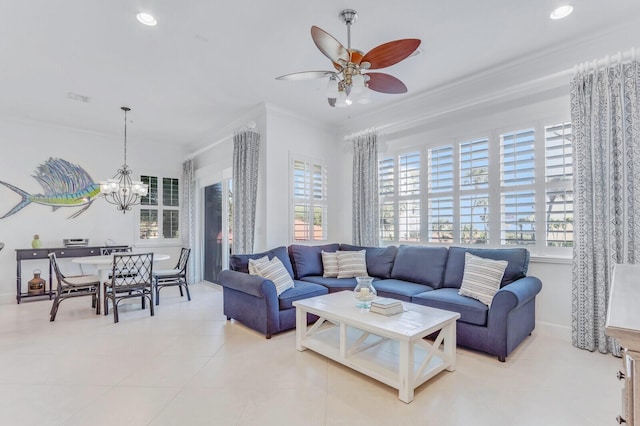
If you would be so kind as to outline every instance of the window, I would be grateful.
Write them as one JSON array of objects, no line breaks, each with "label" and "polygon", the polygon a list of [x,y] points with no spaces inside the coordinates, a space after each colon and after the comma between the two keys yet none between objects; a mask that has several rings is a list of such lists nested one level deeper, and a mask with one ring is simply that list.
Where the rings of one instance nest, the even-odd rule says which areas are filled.
[{"label": "window", "polygon": [[572,131],[570,122],[566,122],[545,127],[545,167],[546,187],[545,194],[546,246],[551,247],[573,247],[573,191],[572,187],[573,173],[573,153],[571,139]]},{"label": "window", "polygon": [[452,145],[428,149],[428,242],[453,243],[454,239],[454,209],[453,200],[454,178],[454,152]]},{"label": "window", "polygon": [[155,176],[141,176],[141,180],[149,186],[147,196],[141,198],[140,218],[139,227],[139,239],[144,240],[173,239],[179,238],[179,180],[174,178],[162,178],[162,186],[158,185],[159,178]]},{"label": "window", "polygon": [[420,196],[421,190],[421,152],[412,152],[392,158],[386,158],[379,161],[379,171],[381,178],[379,185],[380,209],[380,238],[384,241],[399,241],[408,242],[421,240],[421,200]]},{"label": "window", "polygon": [[535,130],[530,128],[500,135],[500,144],[501,152],[500,156],[501,214],[501,245],[534,245],[536,240],[535,229]]},{"label": "window", "polygon": [[459,146],[460,153],[459,168],[460,183],[459,188],[459,242],[464,244],[485,245],[489,243],[489,221],[490,217],[489,196],[486,191],[489,186],[489,142],[487,138],[461,142]]},{"label": "window", "polygon": [[319,241],[327,239],[327,174],[325,166],[316,161],[296,159],[292,161],[292,167],[293,229],[293,241]]},{"label": "window", "polygon": [[[552,124],[540,122],[514,130],[488,132],[488,136],[463,139],[454,143],[435,144],[407,153],[401,153],[384,158],[379,163],[380,231],[381,240],[389,243],[420,242],[482,246],[522,246],[530,248],[533,253],[568,253],[565,248],[573,246],[573,177],[571,124],[567,122]],[[426,191],[420,189],[424,178]],[[423,165],[422,156],[427,160]]]}]

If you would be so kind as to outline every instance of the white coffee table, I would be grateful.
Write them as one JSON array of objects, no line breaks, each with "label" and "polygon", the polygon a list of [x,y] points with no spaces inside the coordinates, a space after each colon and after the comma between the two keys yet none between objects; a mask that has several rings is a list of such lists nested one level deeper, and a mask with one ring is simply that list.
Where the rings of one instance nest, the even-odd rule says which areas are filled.
[{"label": "white coffee table", "polygon": [[[356,301],[350,290],[292,302],[296,309],[296,348],[300,351],[310,349],[340,363],[399,390],[399,399],[408,404],[414,399],[414,389],[444,370],[454,371],[456,366],[456,320],[461,317],[459,313],[403,302],[405,312],[389,317],[356,307]],[[307,312],[321,317],[312,325],[307,325]],[[434,341],[422,339],[434,333],[438,333]]]}]

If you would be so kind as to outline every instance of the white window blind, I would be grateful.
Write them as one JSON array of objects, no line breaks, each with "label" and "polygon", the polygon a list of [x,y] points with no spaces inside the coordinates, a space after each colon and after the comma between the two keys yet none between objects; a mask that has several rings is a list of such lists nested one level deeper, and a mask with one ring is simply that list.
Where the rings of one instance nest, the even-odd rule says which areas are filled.
[{"label": "white window blind", "polygon": [[384,158],[379,161],[379,197],[380,209],[379,213],[380,221],[380,239],[383,241],[395,241],[395,225],[396,221],[395,206],[395,162],[394,158]]},{"label": "white window blind", "polygon": [[572,187],[573,173],[573,161],[572,130],[570,122],[565,122],[545,127],[545,168],[546,186],[545,193],[546,209],[545,213],[546,225],[546,246],[551,247],[573,247],[573,191]]},{"label": "white window blind", "polygon": [[384,158],[379,161],[380,230],[380,238],[384,241],[400,241],[404,242],[421,241],[421,152],[417,152],[404,153],[390,158]]},{"label": "white window blind", "polygon": [[500,135],[500,169],[501,199],[501,245],[534,245],[536,240],[535,227],[535,134],[534,128],[530,128],[506,133]]},{"label": "white window blind", "polygon": [[327,239],[327,181],[326,168],[321,164],[315,162],[297,159],[292,162],[293,214],[293,240],[298,241],[318,241]]},{"label": "white window blind", "polygon": [[141,206],[138,218],[138,236],[139,240],[146,240],[177,239],[180,237],[179,232],[180,218],[179,193],[180,188],[179,183],[179,179],[163,177],[159,186],[159,177],[155,176],[141,176],[141,181],[149,185],[148,190],[148,195],[141,198]]},{"label": "white window blind", "polygon": [[466,190],[488,188],[489,176],[489,149],[488,138],[464,142],[460,143],[460,159],[459,163],[460,177],[460,190]]},{"label": "white window blind", "polygon": [[428,197],[428,241],[442,243],[454,243],[454,200],[453,196],[454,184],[454,149],[452,145],[445,146],[433,148],[428,150],[428,184],[429,188]]}]

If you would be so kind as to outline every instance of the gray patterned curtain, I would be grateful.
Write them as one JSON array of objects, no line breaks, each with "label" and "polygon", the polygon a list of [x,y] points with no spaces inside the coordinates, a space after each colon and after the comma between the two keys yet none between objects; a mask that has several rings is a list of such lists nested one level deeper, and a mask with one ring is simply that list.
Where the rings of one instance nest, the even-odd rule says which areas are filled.
[{"label": "gray patterned curtain", "polygon": [[189,259],[189,264],[187,270],[187,276],[193,280],[195,273],[194,249],[195,243],[195,198],[195,183],[194,178],[193,159],[183,162],[182,187],[182,196],[183,200],[181,210],[182,239],[183,245],[191,249],[192,253]]},{"label": "gray patterned curtain", "polygon": [[571,111],[574,139],[574,195],[575,199],[573,280],[572,295],[572,340],[574,346],[591,351],[619,354],[619,348],[615,342],[604,334],[605,323],[613,266],[620,263],[640,263],[640,110],[638,104],[640,75],[638,61],[595,70],[579,71],[571,81]]},{"label": "gray patterned curtain", "polygon": [[379,217],[378,194],[378,167],[377,144],[377,133],[373,131],[367,131],[352,138],[353,148],[352,223],[352,239],[354,245],[365,246],[379,246]]},{"label": "gray patterned curtain", "polygon": [[258,177],[259,157],[259,146],[260,134],[253,131],[244,130],[234,133],[233,168],[232,176],[233,182],[233,219],[232,230],[233,234],[232,253],[247,254],[253,253]]}]

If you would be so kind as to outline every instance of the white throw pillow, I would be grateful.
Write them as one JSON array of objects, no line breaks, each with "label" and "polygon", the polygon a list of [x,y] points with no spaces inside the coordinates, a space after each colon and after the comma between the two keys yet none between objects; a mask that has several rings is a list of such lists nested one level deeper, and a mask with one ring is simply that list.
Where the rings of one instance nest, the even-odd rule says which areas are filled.
[{"label": "white throw pillow", "polygon": [[338,277],[338,272],[339,272],[337,256],[336,252],[329,252],[321,251],[323,266],[323,277],[334,277],[332,278]]},{"label": "white throw pillow", "polygon": [[264,257],[256,259],[249,259],[248,266],[248,268],[249,274],[254,275],[258,275],[258,273],[256,269],[256,265],[261,264],[267,263],[269,262],[269,258],[265,255]]},{"label": "white throw pillow", "polygon": [[368,273],[366,265],[366,253],[365,249],[360,251],[338,251],[336,252],[338,264],[338,278],[352,278],[360,276],[368,276]]},{"label": "white throw pillow", "polygon": [[500,285],[508,262],[503,260],[499,261],[475,256],[469,253],[465,253],[465,262],[463,280],[458,294],[476,299],[490,307],[493,298],[496,292],[500,289]]},{"label": "white throw pillow", "polygon": [[294,287],[294,282],[286,269],[278,257],[273,257],[271,260],[265,263],[259,263],[254,265],[257,271],[257,275],[270,280],[276,285],[276,291],[278,296],[287,289]]}]

